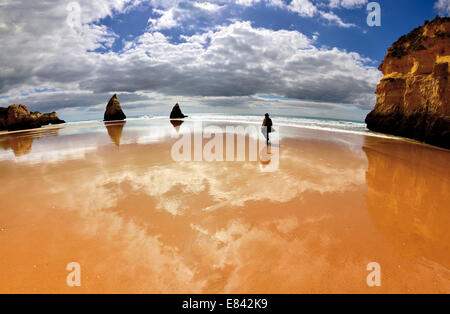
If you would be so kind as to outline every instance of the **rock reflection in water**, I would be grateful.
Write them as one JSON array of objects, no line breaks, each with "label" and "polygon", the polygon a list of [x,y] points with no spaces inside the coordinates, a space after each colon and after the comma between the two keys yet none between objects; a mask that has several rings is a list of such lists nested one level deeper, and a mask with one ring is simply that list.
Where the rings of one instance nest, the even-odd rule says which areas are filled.
[{"label": "rock reflection in water", "polygon": [[126,123],[125,121],[120,121],[122,122],[115,122],[111,123],[105,122],[105,126],[110,137],[112,142],[117,146],[119,147],[121,145],[121,141],[123,133],[123,130]]},{"label": "rock reflection in water", "polygon": [[48,129],[46,130],[41,130],[22,132],[10,134],[7,134],[0,136],[0,148],[7,150],[12,150],[17,158],[23,156],[30,154],[32,150],[34,139],[41,139],[46,136],[58,136],[59,132],[59,129]]},{"label": "rock reflection in water", "polygon": [[450,155],[448,151],[403,142],[381,142],[368,137],[363,149],[368,159],[367,183],[369,188],[369,192],[366,198],[369,217],[377,229],[398,251],[413,257],[423,257],[450,269],[450,207],[450,170],[449,165]]},{"label": "rock reflection in water", "polygon": [[185,121],[179,120],[170,120],[170,121],[174,128],[177,133],[179,133],[181,125],[182,126],[184,122]]}]

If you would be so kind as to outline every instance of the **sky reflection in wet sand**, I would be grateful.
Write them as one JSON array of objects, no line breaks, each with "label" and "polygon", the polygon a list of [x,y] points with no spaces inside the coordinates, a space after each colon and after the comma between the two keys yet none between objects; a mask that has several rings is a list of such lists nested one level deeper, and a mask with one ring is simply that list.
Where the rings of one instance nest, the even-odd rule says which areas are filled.
[{"label": "sky reflection in wet sand", "polygon": [[[262,172],[259,162],[174,162],[170,155],[174,132],[187,132],[189,123],[174,127],[167,121],[130,121],[125,124],[96,125],[17,134],[0,137],[0,170],[3,185],[0,194],[0,226],[7,229],[0,233],[0,292],[95,292],[210,293],[411,292],[450,292],[449,175],[449,152],[417,144],[372,137],[284,128],[280,145],[280,169],[272,173]],[[66,287],[66,265],[71,262],[80,262],[83,275],[81,288]],[[366,286],[367,265],[377,261],[382,267],[382,288],[370,288]]]}]

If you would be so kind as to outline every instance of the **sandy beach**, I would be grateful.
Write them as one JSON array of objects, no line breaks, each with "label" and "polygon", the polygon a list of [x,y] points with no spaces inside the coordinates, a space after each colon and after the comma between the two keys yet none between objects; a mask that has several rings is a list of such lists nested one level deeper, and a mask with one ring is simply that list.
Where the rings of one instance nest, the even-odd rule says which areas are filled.
[{"label": "sandy beach", "polygon": [[[96,122],[0,135],[0,170],[2,186],[0,193],[0,293],[450,293],[450,151],[399,139],[287,127],[280,128],[279,169],[267,173],[263,162],[176,162],[171,157],[171,149],[177,140],[173,135],[190,133],[190,121],[174,126],[167,120],[135,120],[107,125]],[[82,287],[68,287],[66,266],[72,262],[80,263],[82,271]],[[368,264],[373,262],[381,265],[382,287],[369,287],[366,282]]]}]

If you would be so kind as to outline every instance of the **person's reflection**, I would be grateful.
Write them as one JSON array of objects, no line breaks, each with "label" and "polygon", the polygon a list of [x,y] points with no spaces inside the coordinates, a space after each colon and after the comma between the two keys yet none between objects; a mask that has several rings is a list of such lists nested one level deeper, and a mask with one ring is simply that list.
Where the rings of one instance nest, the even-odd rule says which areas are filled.
[{"label": "person's reflection", "polygon": [[179,133],[181,125],[185,122],[181,120],[170,120],[170,121],[174,128],[177,133]]},{"label": "person's reflection", "polygon": [[114,144],[118,147],[120,147],[123,133],[123,129],[126,123],[126,121],[122,121],[120,122],[112,122],[114,123],[105,122],[105,126],[112,142]]},{"label": "person's reflection", "polygon": [[266,145],[262,150],[260,153],[260,163],[263,167],[266,166],[270,165],[272,160],[272,156],[270,150],[270,145]]},{"label": "person's reflection", "polygon": [[265,146],[264,147],[260,152],[259,159],[260,169],[263,171],[267,170],[270,166],[271,168],[272,160],[272,155],[270,152],[270,144]]},{"label": "person's reflection", "polygon": [[450,175],[449,152],[425,146],[396,141],[388,141],[372,138],[366,138],[363,149],[368,159],[368,169],[366,178],[369,189],[366,199],[369,216],[374,225],[383,236],[391,242],[398,251],[416,257],[424,257],[450,269],[450,213],[449,209],[450,199]]}]

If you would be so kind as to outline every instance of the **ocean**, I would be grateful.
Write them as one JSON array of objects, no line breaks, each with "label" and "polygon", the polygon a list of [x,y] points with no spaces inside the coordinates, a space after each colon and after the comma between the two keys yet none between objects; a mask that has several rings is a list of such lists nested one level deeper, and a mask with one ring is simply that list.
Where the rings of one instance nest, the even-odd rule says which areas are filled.
[{"label": "ocean", "polygon": [[[275,115],[271,117],[274,123],[274,127],[291,127],[315,130],[332,132],[353,134],[386,138],[396,138],[398,137],[373,132],[369,130],[364,122],[324,118],[299,117],[295,116],[277,116]],[[185,119],[185,121],[194,121],[217,122],[222,124],[227,122],[234,123],[244,123],[257,125],[261,125],[264,118],[262,115],[237,115],[215,114],[195,114]],[[138,120],[168,120],[168,116],[147,116],[135,117],[128,119],[129,121]]]}]

